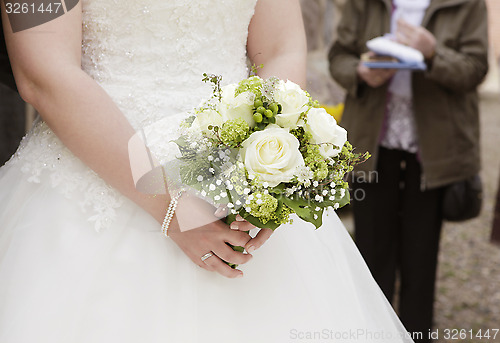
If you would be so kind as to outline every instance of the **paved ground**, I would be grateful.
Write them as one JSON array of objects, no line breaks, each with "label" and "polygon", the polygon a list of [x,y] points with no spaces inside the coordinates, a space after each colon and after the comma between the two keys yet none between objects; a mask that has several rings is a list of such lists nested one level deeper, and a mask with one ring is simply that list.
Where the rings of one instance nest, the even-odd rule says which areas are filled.
[{"label": "paved ground", "polygon": [[[483,334],[485,330],[500,329],[500,246],[492,245],[489,240],[493,215],[493,210],[500,173],[500,95],[496,94],[482,95],[481,108],[483,177],[485,192],[485,199],[482,213],[479,218],[463,223],[446,223],[442,235],[437,287],[435,330],[439,330],[439,339],[435,341],[439,343],[464,342],[500,342],[500,331],[495,340],[491,339],[470,337],[471,331],[475,334],[481,329]],[[460,339],[459,330],[455,339],[445,339],[446,329],[467,330],[461,332],[468,338]],[[342,219],[350,231],[353,227],[351,214],[347,211],[341,214]],[[450,336],[455,332],[450,330]]]}]

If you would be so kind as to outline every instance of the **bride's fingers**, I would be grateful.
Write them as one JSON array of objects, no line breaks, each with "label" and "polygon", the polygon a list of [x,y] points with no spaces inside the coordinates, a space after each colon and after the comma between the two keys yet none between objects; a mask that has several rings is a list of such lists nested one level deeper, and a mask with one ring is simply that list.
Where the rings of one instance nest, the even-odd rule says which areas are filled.
[{"label": "bride's fingers", "polygon": [[233,250],[230,246],[226,244],[222,244],[213,250],[218,257],[224,261],[235,264],[240,265],[244,264],[250,261],[254,257],[250,254],[246,254]]},{"label": "bride's fingers", "polygon": [[215,256],[210,257],[203,262],[206,264],[215,271],[224,276],[229,278],[233,278],[242,277],[243,275],[242,271],[237,269],[233,269],[219,258],[217,255],[213,255]]},{"label": "bride's fingers", "polygon": [[246,232],[241,231],[237,230],[231,230],[224,234],[223,240],[228,243],[234,246],[239,246],[243,247],[250,241],[252,237]]},{"label": "bride's fingers", "polygon": [[269,229],[261,229],[258,233],[254,238],[247,242],[245,246],[245,250],[250,253],[251,253],[262,246],[271,236],[273,232],[273,230]]},{"label": "bride's fingers", "polygon": [[249,231],[255,228],[256,227],[252,224],[246,221],[235,221],[230,224],[230,228],[233,230],[245,231]]},{"label": "bride's fingers", "polygon": [[195,262],[198,266],[208,271],[213,272],[215,271],[214,268],[202,262],[201,263],[197,263]]},{"label": "bride's fingers", "polygon": [[200,267],[206,270],[210,271],[214,271],[214,268],[207,264],[203,262],[199,256],[195,256],[192,254],[188,254],[188,255],[193,262]]},{"label": "bride's fingers", "polygon": [[220,204],[214,214],[215,216],[219,218],[223,218],[227,216],[228,212],[228,209],[226,205]]}]

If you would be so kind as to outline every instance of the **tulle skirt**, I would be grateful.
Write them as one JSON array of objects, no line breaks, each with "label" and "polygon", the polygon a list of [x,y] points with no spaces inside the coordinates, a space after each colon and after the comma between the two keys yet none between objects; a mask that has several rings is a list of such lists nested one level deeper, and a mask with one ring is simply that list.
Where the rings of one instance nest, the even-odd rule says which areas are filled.
[{"label": "tulle skirt", "polygon": [[157,343],[297,342],[411,342],[396,315],[373,279],[352,240],[335,213],[329,213],[319,230],[297,219],[294,224],[280,227],[263,247],[255,252],[252,261],[240,267],[246,276],[239,279],[228,279],[195,266],[172,241],[162,237],[158,223],[132,202],[126,201],[118,210],[118,219],[107,229],[98,234],[79,205],[79,199],[65,197],[55,190],[43,174],[40,183],[28,183],[15,162],[0,169],[0,343],[114,343]]}]

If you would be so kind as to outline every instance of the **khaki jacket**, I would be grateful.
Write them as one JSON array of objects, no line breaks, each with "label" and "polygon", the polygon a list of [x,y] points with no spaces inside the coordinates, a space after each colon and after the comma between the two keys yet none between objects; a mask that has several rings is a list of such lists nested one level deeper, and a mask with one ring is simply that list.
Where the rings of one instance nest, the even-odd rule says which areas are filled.
[{"label": "khaki jacket", "polygon": [[[477,173],[480,169],[478,100],[477,87],[485,77],[488,69],[488,30],[486,6],[484,0],[431,0],[422,23],[437,39],[436,53],[425,72],[415,72],[413,78],[413,98],[416,123],[419,140],[419,156],[423,169],[422,188],[434,188],[464,179]],[[347,0],[338,32],[338,39],[330,51],[329,56],[331,76],[347,91],[345,110],[341,124],[348,130],[348,139],[359,152],[368,151],[373,155],[366,163],[357,166],[358,176],[371,176],[376,168],[378,145],[385,113],[387,85],[374,89],[359,80],[356,71],[360,55],[367,51],[366,42],[390,31],[391,0]]]}]

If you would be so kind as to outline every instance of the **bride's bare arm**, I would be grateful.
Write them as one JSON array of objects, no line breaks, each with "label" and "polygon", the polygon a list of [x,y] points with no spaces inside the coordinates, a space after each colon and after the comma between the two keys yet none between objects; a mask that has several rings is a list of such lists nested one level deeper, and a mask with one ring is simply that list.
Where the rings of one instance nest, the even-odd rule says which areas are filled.
[{"label": "bride's bare arm", "polygon": [[[307,52],[306,39],[299,0],[258,0],[252,20],[249,26],[249,32],[247,44],[247,51],[252,63],[257,66],[262,64],[264,68],[258,69],[257,74],[264,78],[274,76],[284,80],[288,79],[298,84],[305,89],[306,83],[306,64]],[[250,252],[262,246],[272,234],[273,230],[263,229],[244,246]]]},{"label": "bride's bare arm", "polygon": [[[17,85],[23,99],[34,106],[48,125],[67,147],[87,165],[95,171],[107,182],[147,211],[160,223],[163,219],[169,199],[168,195],[149,196],[136,190],[132,177],[128,152],[128,142],[134,133],[133,128],[106,92],[88,75],[81,69],[82,11],[80,3],[66,14],[54,20],[34,28],[19,32],[13,33],[3,7],[2,12],[6,41]],[[175,241],[195,263],[204,268],[216,271],[228,277],[235,277],[241,275],[241,271],[233,270],[223,263],[207,264],[201,262],[200,257],[209,251],[218,249],[226,260],[239,264],[247,262],[251,257],[233,251],[223,243],[230,242],[236,245],[243,245],[250,239],[246,233],[229,229],[220,222],[214,222],[181,237]],[[172,223],[172,231],[179,231],[176,223]]]},{"label": "bride's bare arm", "polygon": [[306,64],[307,52],[306,39],[299,0],[258,0],[255,11],[255,14],[249,26],[249,33],[247,46],[248,54],[253,64],[258,65],[262,64],[265,66],[258,71],[258,75],[264,78],[275,76],[281,79],[288,79],[297,83],[304,89],[306,85]]},{"label": "bride's bare arm", "polygon": [[7,45],[18,89],[24,100],[34,106],[48,125],[67,147],[86,164],[100,175],[103,179],[144,208],[160,221],[165,211],[166,196],[153,198],[139,192],[135,188],[131,175],[127,148],[129,139],[135,132],[117,107],[102,88],[81,69],[81,7],[78,6],[66,14],[52,21],[34,28],[14,33],[9,26],[7,17],[3,18]]}]

